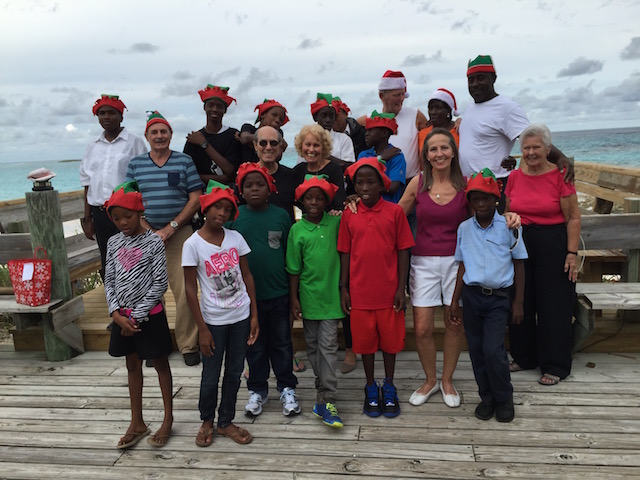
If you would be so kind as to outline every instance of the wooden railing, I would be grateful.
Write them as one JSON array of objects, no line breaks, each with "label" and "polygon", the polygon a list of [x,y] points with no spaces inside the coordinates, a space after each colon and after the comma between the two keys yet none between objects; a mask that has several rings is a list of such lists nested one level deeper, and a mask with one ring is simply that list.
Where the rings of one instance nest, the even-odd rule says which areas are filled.
[{"label": "wooden railing", "polygon": [[631,206],[624,201],[629,198],[640,198],[640,168],[625,167],[584,162],[575,162],[575,184],[577,191],[595,197],[594,213],[611,213],[614,204],[620,205],[625,213],[638,213],[631,210]]}]

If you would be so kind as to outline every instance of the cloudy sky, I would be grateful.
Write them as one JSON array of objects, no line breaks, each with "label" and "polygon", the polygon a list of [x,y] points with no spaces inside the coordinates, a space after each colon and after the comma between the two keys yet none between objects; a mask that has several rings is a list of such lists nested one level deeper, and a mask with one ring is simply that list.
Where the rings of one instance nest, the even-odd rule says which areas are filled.
[{"label": "cloudy sky", "polygon": [[301,126],[312,121],[308,108],[318,91],[341,96],[357,116],[380,107],[376,85],[385,69],[401,69],[407,77],[411,96],[405,103],[426,110],[426,101],[432,91],[441,86],[454,92],[461,110],[470,102],[465,77],[467,61],[479,54],[492,54],[498,74],[496,90],[521,102],[532,121],[547,123],[554,131],[640,126],[640,4],[637,0],[495,1],[458,0],[454,2],[407,0],[294,1],[147,0],[0,0],[0,162],[70,159],[81,158],[87,143],[101,132],[90,108],[101,93],[119,94],[127,106],[125,125],[136,134],[143,134],[145,110],[158,109],[174,127],[173,149],[182,150],[186,132],[203,127],[205,118],[197,91],[209,83],[228,86],[239,104],[231,104],[224,123],[236,127],[255,121],[254,107],[265,98],[276,98],[288,108],[291,121],[284,129],[289,144]]}]

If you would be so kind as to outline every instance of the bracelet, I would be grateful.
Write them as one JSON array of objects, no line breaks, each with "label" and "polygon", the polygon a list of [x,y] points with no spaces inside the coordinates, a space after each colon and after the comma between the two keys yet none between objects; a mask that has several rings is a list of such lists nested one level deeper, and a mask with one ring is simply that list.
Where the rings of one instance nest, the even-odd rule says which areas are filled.
[{"label": "bracelet", "polygon": [[578,254],[578,252],[576,251],[567,251],[568,254],[572,254],[577,256]]}]

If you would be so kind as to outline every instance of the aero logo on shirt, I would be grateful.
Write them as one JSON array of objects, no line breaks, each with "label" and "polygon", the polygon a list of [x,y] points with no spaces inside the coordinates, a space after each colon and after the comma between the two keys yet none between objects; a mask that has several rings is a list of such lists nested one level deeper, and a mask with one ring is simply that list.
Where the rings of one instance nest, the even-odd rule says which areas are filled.
[{"label": "aero logo on shirt", "polygon": [[207,277],[210,277],[214,275],[218,275],[238,265],[239,263],[239,255],[236,248],[231,248],[228,252],[224,252],[215,254],[210,257],[210,261],[205,261],[206,273]]}]

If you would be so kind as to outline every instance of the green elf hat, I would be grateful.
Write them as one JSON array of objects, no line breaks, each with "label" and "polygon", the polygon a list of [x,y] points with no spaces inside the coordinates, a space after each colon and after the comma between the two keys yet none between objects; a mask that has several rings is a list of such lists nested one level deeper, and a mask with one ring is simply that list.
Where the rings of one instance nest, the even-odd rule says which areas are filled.
[{"label": "green elf hat", "polygon": [[500,193],[498,181],[492,171],[488,168],[485,168],[480,171],[472,174],[470,179],[467,184],[465,192],[468,198],[470,191],[478,191],[490,194],[500,199]]},{"label": "green elf hat", "polygon": [[350,165],[345,171],[345,175],[349,177],[351,181],[355,184],[355,177],[357,170],[364,166],[373,167],[379,175],[386,190],[388,190],[392,182],[385,173],[386,169],[386,163],[384,160],[380,160],[376,157],[363,157],[356,162]]},{"label": "green elf hat", "polygon": [[261,117],[269,110],[275,107],[279,107],[283,109],[284,113],[284,118],[283,122],[281,126],[282,126],[289,122],[289,119],[287,115],[287,111],[285,107],[279,102],[275,100],[271,99],[264,99],[263,103],[260,104],[255,107],[254,111],[258,110],[258,117],[254,123],[258,123]]},{"label": "green elf hat", "polygon": [[202,212],[206,214],[206,210],[215,203],[223,199],[229,200],[234,207],[235,211],[233,217],[234,221],[238,217],[239,211],[237,206],[238,200],[234,194],[232,189],[228,186],[213,180],[209,180],[207,187],[206,192],[199,197]]},{"label": "green elf hat", "polygon": [[467,76],[477,73],[485,72],[494,73],[495,75],[496,71],[492,59],[491,55],[478,55],[475,59],[469,60],[468,65]]},{"label": "green elf hat", "polygon": [[310,105],[311,113],[313,117],[317,112],[323,108],[332,106],[338,113],[338,108],[333,103],[334,98],[331,94],[317,93],[317,98],[315,102]]},{"label": "green elf hat", "polygon": [[172,129],[168,121],[156,110],[154,111],[147,111],[147,122],[145,132],[146,133],[150,127],[154,124],[158,123],[162,123],[168,126],[169,129],[172,133]]},{"label": "green elf hat", "polygon": [[113,207],[121,207],[128,210],[137,211],[144,211],[142,195],[140,194],[138,184],[134,181],[127,181],[117,186],[113,191],[111,196],[104,206],[110,218],[110,212]]},{"label": "green elf hat", "polygon": [[233,101],[237,103],[236,99],[228,95],[229,87],[225,86],[218,86],[209,84],[203,89],[198,92],[202,101],[205,102],[212,98],[217,98],[222,100],[228,108]]},{"label": "green elf hat", "polygon": [[396,134],[398,127],[395,117],[396,115],[393,113],[379,113],[375,110],[371,113],[371,117],[367,117],[365,121],[365,126],[366,130],[379,127],[386,128],[391,130],[392,134]]},{"label": "green elf hat", "polygon": [[332,104],[338,113],[341,109],[342,110],[347,114],[351,111],[347,104],[343,102],[340,98],[341,97],[334,96],[332,102]]},{"label": "green elf hat", "polygon": [[96,101],[92,109],[92,114],[97,115],[99,109],[103,106],[110,106],[116,110],[122,115],[125,108],[126,108],[125,104],[121,101],[117,95],[101,94],[101,98]]}]

